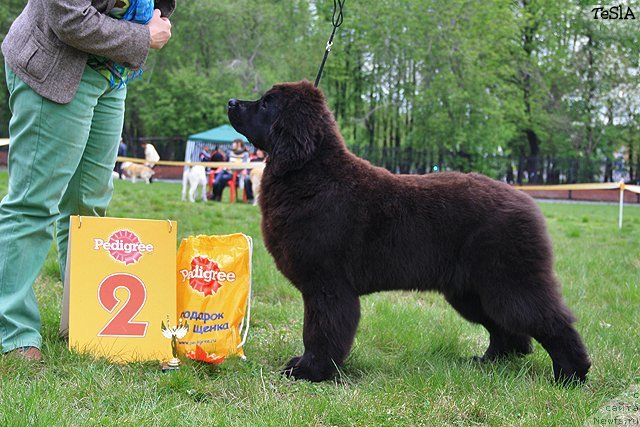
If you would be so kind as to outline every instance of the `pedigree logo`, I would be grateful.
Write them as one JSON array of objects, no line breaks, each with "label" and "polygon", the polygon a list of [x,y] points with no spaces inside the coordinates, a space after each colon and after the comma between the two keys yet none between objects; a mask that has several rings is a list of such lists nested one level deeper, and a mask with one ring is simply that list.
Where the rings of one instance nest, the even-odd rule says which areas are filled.
[{"label": "pedigree logo", "polygon": [[98,238],[94,238],[94,250],[104,250],[108,252],[114,260],[128,265],[137,263],[145,252],[149,253],[154,251],[154,246],[151,244],[146,244],[142,243],[137,235],[131,231],[126,229],[116,231],[109,237],[107,241]]},{"label": "pedigree logo", "polygon": [[222,287],[224,282],[228,282],[233,283],[236,279],[236,273],[232,271],[226,272],[221,270],[217,262],[210,260],[208,257],[199,255],[191,259],[191,268],[180,270],[183,283],[188,279],[191,287],[196,291],[201,293],[205,296],[214,294]]}]

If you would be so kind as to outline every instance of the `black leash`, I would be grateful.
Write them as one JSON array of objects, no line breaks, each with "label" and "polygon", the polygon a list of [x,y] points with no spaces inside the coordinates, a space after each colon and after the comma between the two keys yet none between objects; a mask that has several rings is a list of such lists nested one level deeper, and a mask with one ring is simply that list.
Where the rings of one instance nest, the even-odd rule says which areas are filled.
[{"label": "black leash", "polygon": [[343,23],[343,8],[345,0],[334,0],[334,9],[332,17],[332,21],[333,29],[330,37],[327,43],[323,59],[316,78],[314,86],[317,87],[319,83],[322,73],[324,67],[329,53],[331,49],[333,43],[333,39],[337,28]]}]

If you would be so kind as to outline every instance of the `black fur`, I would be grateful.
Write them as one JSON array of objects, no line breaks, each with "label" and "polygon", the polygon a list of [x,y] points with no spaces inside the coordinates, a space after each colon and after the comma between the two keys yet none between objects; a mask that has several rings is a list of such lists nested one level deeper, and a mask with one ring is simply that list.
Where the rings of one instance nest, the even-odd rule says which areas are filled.
[{"label": "black fur", "polygon": [[573,326],[574,317],[563,302],[553,270],[552,249],[541,213],[529,196],[502,183],[477,174],[439,173],[420,176],[395,175],[371,165],[348,152],[321,92],[307,81],[273,86],[259,101],[229,101],[229,117],[232,125],[255,145],[269,153],[269,160],[263,176],[260,203],[263,215],[262,225],[265,242],[279,269],[301,292],[304,300],[304,353],[287,364],[285,372],[292,377],[318,381],[330,378],[344,361],[351,348],[360,316],[359,296],[378,291],[397,289],[436,290],[467,320],[483,325],[490,332],[490,343],[481,361],[491,361],[510,354],[526,354],[532,352],[531,337],[540,342],[552,358],[555,379],[561,382],[584,381],[590,364],[586,349]]}]

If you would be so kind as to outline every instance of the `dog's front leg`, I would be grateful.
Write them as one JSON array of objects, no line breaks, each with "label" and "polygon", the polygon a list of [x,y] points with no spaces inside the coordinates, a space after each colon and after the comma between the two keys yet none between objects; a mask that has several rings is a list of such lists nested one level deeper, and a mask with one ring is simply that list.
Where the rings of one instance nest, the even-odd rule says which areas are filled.
[{"label": "dog's front leg", "polygon": [[304,305],[304,319],[303,338],[305,350],[302,356],[292,358],[282,372],[286,375],[298,379],[304,379],[312,381],[323,381],[333,376],[337,367],[342,365],[349,353],[355,336],[360,316],[360,306],[358,296],[344,290],[337,290],[332,286],[309,292],[303,293]]},{"label": "dog's front leg", "polygon": [[207,188],[206,177],[201,183],[201,198],[202,202],[207,202]]}]

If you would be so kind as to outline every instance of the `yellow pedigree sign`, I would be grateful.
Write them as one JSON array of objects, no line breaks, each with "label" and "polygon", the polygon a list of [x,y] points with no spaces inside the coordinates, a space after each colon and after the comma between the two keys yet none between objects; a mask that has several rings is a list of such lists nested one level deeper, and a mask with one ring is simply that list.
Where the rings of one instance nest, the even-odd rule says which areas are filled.
[{"label": "yellow pedigree sign", "polygon": [[169,221],[87,217],[71,217],[68,255],[61,327],[63,333],[68,324],[69,349],[120,362],[168,359],[172,357],[171,344],[161,333],[161,323],[169,318],[172,323],[176,318],[176,290],[175,283],[177,223]]}]

